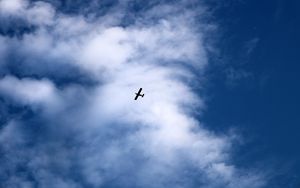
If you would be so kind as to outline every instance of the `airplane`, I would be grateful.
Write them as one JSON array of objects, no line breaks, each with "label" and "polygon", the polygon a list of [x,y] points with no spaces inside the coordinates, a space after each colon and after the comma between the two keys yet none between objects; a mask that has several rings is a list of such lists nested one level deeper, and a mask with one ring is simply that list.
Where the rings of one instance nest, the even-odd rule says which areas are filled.
[{"label": "airplane", "polygon": [[138,92],[139,93],[135,93],[136,95],[135,99],[133,100],[137,100],[139,96],[144,97],[144,94],[141,94],[142,88],[140,88]]}]

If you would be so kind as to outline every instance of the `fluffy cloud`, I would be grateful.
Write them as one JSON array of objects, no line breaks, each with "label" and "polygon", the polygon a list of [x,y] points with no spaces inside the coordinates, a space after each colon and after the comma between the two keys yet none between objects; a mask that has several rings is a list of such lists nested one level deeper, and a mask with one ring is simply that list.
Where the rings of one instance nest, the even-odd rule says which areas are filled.
[{"label": "fluffy cloud", "polygon": [[0,2],[0,9],[2,14],[18,14],[19,11],[23,11],[26,6],[26,3],[28,2],[21,0],[3,0],[1,1]]},{"label": "fluffy cloud", "polygon": [[[21,19],[33,27],[32,31],[24,32],[20,31],[18,36],[12,36],[8,33],[1,36],[0,41],[5,48],[0,48],[0,53],[6,57],[1,64],[4,69],[4,76],[0,81],[0,94],[5,102],[31,112],[8,118],[0,133],[0,147],[4,154],[0,158],[1,168],[0,172],[1,184],[6,187],[59,187],[63,188],[80,187],[257,187],[264,185],[261,177],[239,169],[230,163],[231,140],[229,136],[220,136],[214,134],[202,126],[200,122],[192,115],[195,110],[200,111],[205,107],[201,96],[194,92],[192,83],[195,77],[190,70],[203,71],[207,63],[206,46],[204,39],[205,24],[197,24],[193,17],[202,15],[204,10],[200,5],[191,9],[185,1],[174,4],[167,3],[154,4],[135,17],[133,21],[126,25],[122,25],[128,13],[135,13],[130,8],[132,1],[116,5],[112,8],[112,12],[100,16],[93,11],[90,15],[68,14],[61,12],[49,3],[41,2],[14,1],[2,0],[0,4],[1,19]],[[144,88],[145,96],[142,100],[134,101],[133,94],[140,87]],[[9,111],[10,105],[5,106]]]},{"label": "fluffy cloud", "polygon": [[7,76],[0,81],[0,87],[1,91],[9,97],[11,97],[16,100],[20,100],[21,102],[30,103],[42,103],[46,102],[50,104],[54,102],[54,87],[52,83],[46,80],[40,81],[28,79],[19,80],[13,77],[9,76]]}]

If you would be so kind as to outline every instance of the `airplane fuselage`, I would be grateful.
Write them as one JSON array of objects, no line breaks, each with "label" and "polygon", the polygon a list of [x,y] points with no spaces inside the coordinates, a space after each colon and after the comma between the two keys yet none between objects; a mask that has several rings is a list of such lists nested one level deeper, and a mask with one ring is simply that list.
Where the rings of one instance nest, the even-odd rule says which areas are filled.
[{"label": "airplane fuselage", "polygon": [[135,93],[136,95],[135,99],[133,100],[137,100],[139,96],[144,97],[144,94],[141,94],[142,88],[140,88],[138,92],[139,93]]}]

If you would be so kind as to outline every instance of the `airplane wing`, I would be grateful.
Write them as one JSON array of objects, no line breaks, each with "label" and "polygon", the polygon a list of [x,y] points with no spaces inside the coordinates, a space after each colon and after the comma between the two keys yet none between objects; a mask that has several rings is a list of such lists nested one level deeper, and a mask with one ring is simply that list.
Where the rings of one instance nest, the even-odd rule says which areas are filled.
[{"label": "airplane wing", "polygon": [[138,92],[138,94],[139,96],[142,90],[142,88],[140,88]]},{"label": "airplane wing", "polygon": [[139,96],[143,96],[141,94],[142,88],[140,88],[138,92],[139,93],[135,93],[136,95],[135,99],[133,100],[137,100]]},{"label": "airplane wing", "polygon": [[138,93],[136,93],[136,96],[134,100],[137,100],[138,96],[139,97]]}]

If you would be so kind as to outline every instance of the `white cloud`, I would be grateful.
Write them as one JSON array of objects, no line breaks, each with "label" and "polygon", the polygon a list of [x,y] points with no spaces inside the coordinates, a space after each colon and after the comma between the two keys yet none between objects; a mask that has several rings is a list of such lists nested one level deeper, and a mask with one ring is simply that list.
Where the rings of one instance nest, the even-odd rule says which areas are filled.
[{"label": "white cloud", "polygon": [[0,3],[0,13],[3,14],[10,14],[8,15],[13,14],[11,15],[19,14],[21,10],[22,11],[23,11],[27,5],[27,2],[23,0],[1,0]]},{"label": "white cloud", "polygon": [[[104,185],[119,177],[120,181],[126,175],[132,176],[135,182],[127,181],[128,186],[164,187],[175,182],[185,169],[191,168],[198,172],[205,183],[205,187],[238,187],[237,183],[246,187],[259,187],[259,177],[241,175],[236,167],[229,163],[231,144],[229,137],[216,135],[205,129],[197,119],[191,115],[190,111],[203,109],[204,102],[187,82],[194,78],[191,72],[184,67],[192,65],[198,71],[203,71],[207,62],[206,47],[201,30],[193,28],[193,14],[169,5],[162,8],[162,13],[151,9],[134,24],[124,27],[118,26],[114,18],[109,19],[109,15],[90,21],[79,15],[66,15],[55,10],[50,4],[38,2],[26,6],[20,5],[28,1],[15,1],[14,5],[6,5],[8,1],[1,1],[5,9],[19,12],[19,16],[24,17],[31,23],[37,26],[36,30],[25,35],[20,39],[6,39],[11,48],[19,47],[16,53],[25,56],[24,64],[30,64],[33,73],[42,67],[59,66],[61,61],[89,72],[98,83],[90,89],[82,85],[59,87],[47,79],[37,80],[33,78],[18,79],[12,76],[6,76],[0,80],[0,92],[8,97],[23,104],[34,106],[38,104],[53,111],[58,110],[56,105],[63,106],[58,113],[43,116],[48,132],[45,137],[46,142],[34,143],[32,148],[25,149],[18,154],[32,153],[28,168],[38,173],[34,175],[43,187],[48,187],[47,183],[52,182],[58,187],[84,187],[68,176],[70,166],[80,166],[80,177],[85,184],[97,187]],[[64,173],[62,178],[50,171],[44,171],[54,163]],[[144,88],[145,97],[137,101],[133,100],[133,94],[140,87]],[[69,141],[68,135],[72,135],[75,146],[66,147],[64,143]],[[151,24],[144,24],[141,19],[157,19]],[[10,137],[0,135],[0,141],[10,142]],[[168,16],[176,11],[176,18]],[[179,186],[185,187],[186,182],[181,182]],[[19,123],[26,124],[26,119]],[[109,20],[102,22],[105,17]],[[156,185],[151,184],[157,180]],[[17,164],[20,159],[15,159]],[[140,161],[135,162],[133,158]]]},{"label": "white cloud", "polygon": [[34,24],[38,24],[39,25],[44,24],[48,25],[52,23],[53,22],[53,18],[55,14],[55,11],[52,6],[47,3],[41,2],[36,2],[33,6],[26,10],[29,11],[25,13],[27,20]]},{"label": "white cloud", "polygon": [[55,13],[55,11],[52,6],[47,3],[41,2],[37,2],[33,4],[28,3],[28,1],[22,0],[1,0],[0,3],[0,16],[9,16],[15,18],[20,18],[25,20],[29,22],[30,23],[39,25],[44,24],[51,24],[51,21],[53,21],[53,17]]},{"label": "white cloud", "polygon": [[59,102],[58,100],[58,96],[56,96],[56,90],[54,85],[48,80],[39,80],[41,81],[30,79],[24,79],[20,80],[14,77],[10,76],[7,76],[0,80],[0,93],[1,93],[14,100],[19,103],[27,105],[28,104],[38,105],[40,104],[45,105],[46,108],[52,108],[57,107]]}]

